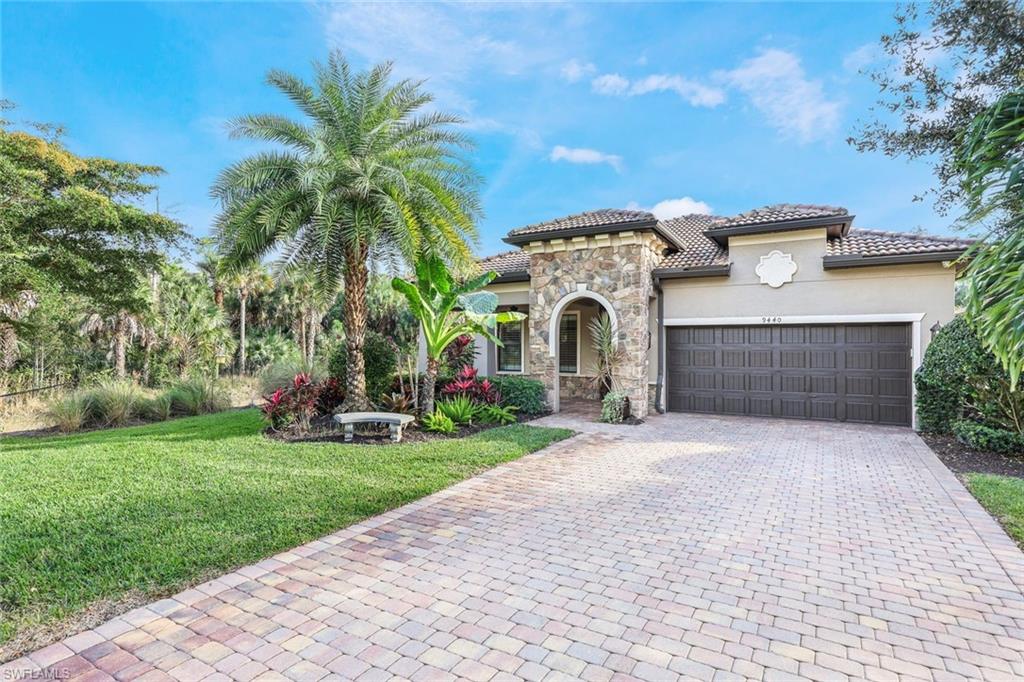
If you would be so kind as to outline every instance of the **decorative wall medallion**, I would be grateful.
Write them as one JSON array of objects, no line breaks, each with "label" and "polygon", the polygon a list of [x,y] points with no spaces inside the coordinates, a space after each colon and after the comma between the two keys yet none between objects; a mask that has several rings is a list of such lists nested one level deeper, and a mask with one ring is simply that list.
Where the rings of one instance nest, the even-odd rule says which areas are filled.
[{"label": "decorative wall medallion", "polygon": [[798,265],[793,261],[791,254],[786,254],[774,249],[769,254],[760,257],[760,262],[755,271],[760,278],[760,282],[774,288],[779,288],[784,284],[792,281]]}]

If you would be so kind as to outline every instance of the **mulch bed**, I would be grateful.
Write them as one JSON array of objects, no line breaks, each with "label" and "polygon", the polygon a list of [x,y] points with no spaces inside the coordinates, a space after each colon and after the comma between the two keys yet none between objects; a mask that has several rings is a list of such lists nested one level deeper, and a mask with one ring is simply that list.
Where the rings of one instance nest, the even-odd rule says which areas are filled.
[{"label": "mulch bed", "polygon": [[[344,443],[344,435],[341,429],[335,426],[331,417],[317,417],[312,424],[310,433],[301,436],[284,432],[277,432],[267,429],[264,434],[270,438],[286,442],[327,442]],[[501,426],[497,424],[479,424],[458,426],[455,432],[448,434],[426,431],[416,422],[403,429],[402,443],[414,443],[463,438]],[[387,425],[379,427],[370,424],[356,425],[354,439],[348,443],[367,445],[393,445]],[[517,415],[517,423],[524,423],[546,416],[549,412],[535,415]]]},{"label": "mulch bed", "polygon": [[945,435],[922,433],[921,436],[945,465],[956,474],[977,473],[993,474],[1024,478],[1024,456],[1011,456],[985,451],[974,450],[951,435]]}]

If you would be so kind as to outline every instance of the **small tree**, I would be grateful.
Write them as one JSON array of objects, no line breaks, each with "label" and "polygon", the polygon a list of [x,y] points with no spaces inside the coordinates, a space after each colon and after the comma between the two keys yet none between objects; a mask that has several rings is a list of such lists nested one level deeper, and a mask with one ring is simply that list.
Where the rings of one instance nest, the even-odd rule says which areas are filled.
[{"label": "small tree", "polygon": [[411,283],[399,278],[392,279],[392,287],[405,296],[412,312],[420,323],[426,349],[427,365],[421,388],[421,407],[424,414],[433,413],[435,384],[444,349],[461,335],[478,333],[499,345],[503,345],[494,332],[498,324],[518,321],[525,318],[524,314],[516,312],[495,312],[498,302],[497,295],[481,290],[498,275],[494,272],[488,272],[461,284],[455,281],[445,263],[438,256],[428,256],[417,261],[415,269],[416,281]]}]

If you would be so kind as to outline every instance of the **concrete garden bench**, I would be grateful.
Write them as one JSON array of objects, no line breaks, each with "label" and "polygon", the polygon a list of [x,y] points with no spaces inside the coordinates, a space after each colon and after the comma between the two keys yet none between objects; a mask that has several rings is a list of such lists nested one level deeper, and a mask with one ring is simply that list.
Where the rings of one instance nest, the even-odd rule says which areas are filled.
[{"label": "concrete garden bench", "polygon": [[344,426],[344,441],[349,442],[353,440],[355,424],[379,424],[383,423],[389,425],[390,437],[393,442],[401,442],[403,428],[414,420],[413,416],[405,414],[382,412],[351,412],[334,415],[334,423]]}]

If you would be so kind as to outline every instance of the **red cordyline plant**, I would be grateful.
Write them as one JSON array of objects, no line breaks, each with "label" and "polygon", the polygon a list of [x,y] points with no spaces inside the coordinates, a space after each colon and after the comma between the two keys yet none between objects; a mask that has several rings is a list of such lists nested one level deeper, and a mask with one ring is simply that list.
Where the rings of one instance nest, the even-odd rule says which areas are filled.
[{"label": "red cordyline plant", "polygon": [[481,379],[477,376],[478,370],[471,366],[464,366],[459,372],[456,377],[442,388],[442,394],[450,396],[465,395],[475,402],[482,404],[498,404],[500,400],[500,393],[495,385],[486,378]]},{"label": "red cordyline plant", "polygon": [[264,396],[265,403],[262,408],[263,413],[274,430],[292,429],[300,434],[308,433],[312,417],[316,414],[323,389],[321,385],[313,382],[309,374],[300,372],[293,378],[291,386],[278,389],[268,396]]}]

